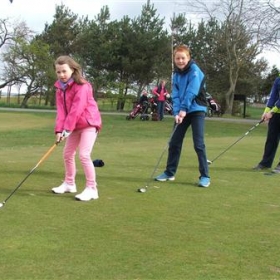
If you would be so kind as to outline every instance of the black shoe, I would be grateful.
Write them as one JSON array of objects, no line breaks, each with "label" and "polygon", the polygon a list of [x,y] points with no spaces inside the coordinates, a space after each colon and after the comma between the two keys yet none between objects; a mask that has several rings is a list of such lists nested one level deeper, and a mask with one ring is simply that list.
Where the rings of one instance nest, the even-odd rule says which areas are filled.
[{"label": "black shoe", "polygon": [[253,167],[253,170],[258,171],[265,170],[269,168],[269,167],[264,166],[260,164],[256,165],[258,166]]}]

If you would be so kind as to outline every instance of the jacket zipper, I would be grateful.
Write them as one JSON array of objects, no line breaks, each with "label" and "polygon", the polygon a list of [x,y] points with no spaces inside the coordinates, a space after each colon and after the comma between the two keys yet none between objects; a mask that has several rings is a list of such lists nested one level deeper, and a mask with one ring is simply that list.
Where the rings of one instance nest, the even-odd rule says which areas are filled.
[{"label": "jacket zipper", "polygon": [[64,109],[67,116],[68,114],[68,112],[66,104],[66,89],[63,89],[63,93],[64,105]]}]

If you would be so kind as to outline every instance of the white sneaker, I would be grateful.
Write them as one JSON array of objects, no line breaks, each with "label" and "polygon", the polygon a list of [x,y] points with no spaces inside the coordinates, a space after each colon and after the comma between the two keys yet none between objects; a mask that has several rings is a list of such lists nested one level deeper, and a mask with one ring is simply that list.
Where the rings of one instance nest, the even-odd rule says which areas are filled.
[{"label": "white sneaker", "polygon": [[86,187],[83,192],[75,196],[76,199],[82,201],[88,201],[92,199],[97,199],[99,198],[98,193],[98,191],[94,188],[92,188]]},{"label": "white sneaker", "polygon": [[58,187],[52,188],[52,192],[57,193],[55,194],[71,193],[75,193],[77,192],[75,183],[74,185],[70,185],[65,182],[64,182]]}]

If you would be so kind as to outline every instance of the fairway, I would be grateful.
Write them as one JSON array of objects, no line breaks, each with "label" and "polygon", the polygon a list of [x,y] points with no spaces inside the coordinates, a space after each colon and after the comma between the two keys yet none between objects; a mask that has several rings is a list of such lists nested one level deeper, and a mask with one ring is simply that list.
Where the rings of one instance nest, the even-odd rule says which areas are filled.
[{"label": "fairway", "polygon": [[[146,193],[138,193],[137,189],[145,186],[172,132],[172,118],[166,118],[161,122],[133,120],[128,122],[123,115],[103,115],[103,130],[98,137],[91,158],[105,161],[105,167],[96,168],[99,193],[100,198],[96,201],[84,202],[75,201],[73,194],[54,195],[50,190],[62,183],[64,172],[62,157],[63,143],[59,144],[47,158],[0,210],[1,230],[1,242],[0,269],[2,279],[22,279],[89,280],[93,279],[116,280],[146,280],[150,279],[167,280],[220,280],[254,279],[265,280],[280,279],[279,245],[280,207],[280,188],[278,175],[266,176],[261,172],[251,171],[261,158],[266,134],[266,124],[262,124],[210,165],[211,186],[207,188],[197,188],[198,175],[197,159],[193,147],[190,130],[186,136],[176,180],[172,182],[152,182]],[[0,144],[1,172],[0,203],[7,197],[54,143],[54,113],[1,112]],[[207,119],[205,131],[208,159],[213,159],[258,122]],[[83,190],[85,181],[78,159],[76,183],[79,191]],[[165,153],[156,174],[164,170],[166,159]],[[278,163],[280,153],[277,153],[274,166]]]}]

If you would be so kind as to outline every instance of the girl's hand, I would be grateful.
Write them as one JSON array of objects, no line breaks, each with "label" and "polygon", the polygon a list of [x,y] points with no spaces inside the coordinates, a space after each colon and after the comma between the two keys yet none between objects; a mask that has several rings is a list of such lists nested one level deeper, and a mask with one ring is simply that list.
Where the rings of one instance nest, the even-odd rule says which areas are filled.
[{"label": "girl's hand", "polygon": [[184,118],[186,116],[186,112],[184,111],[179,111],[179,117]]},{"label": "girl's hand", "polygon": [[61,136],[64,138],[70,137],[68,136],[72,133],[70,131],[64,130],[63,131]]},{"label": "girl's hand", "polygon": [[62,141],[66,139],[64,138],[70,137],[68,136],[72,133],[70,131],[64,130],[60,133],[58,133],[57,132],[56,137],[57,142],[61,142]]},{"label": "girl's hand", "polygon": [[176,115],[175,118],[175,123],[177,124],[181,124],[183,120],[183,118],[178,115]]},{"label": "girl's hand", "polygon": [[56,133],[56,142],[59,143],[63,140],[62,137],[62,133]]},{"label": "girl's hand", "polygon": [[186,115],[186,112],[184,111],[179,111],[179,114],[175,116],[175,122],[179,124],[182,123],[183,120]]}]

